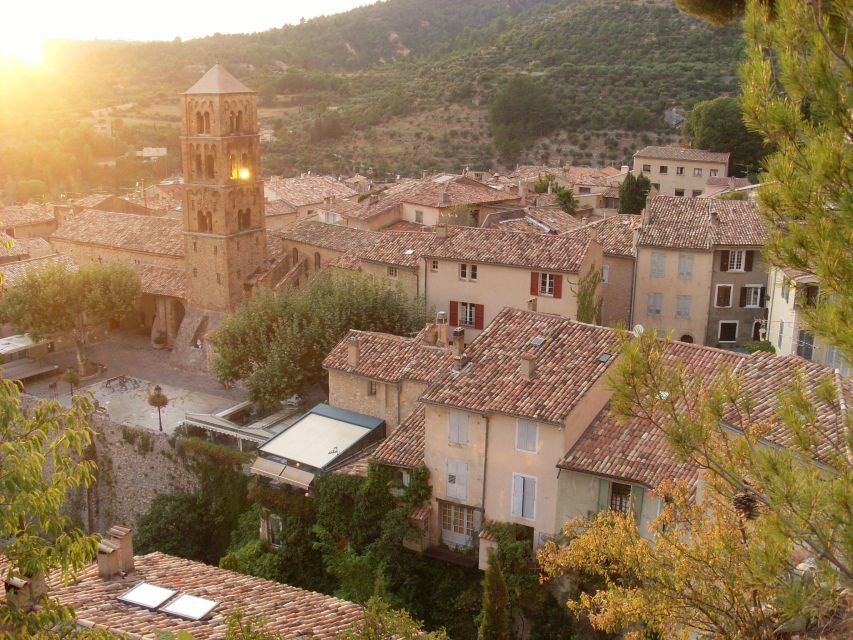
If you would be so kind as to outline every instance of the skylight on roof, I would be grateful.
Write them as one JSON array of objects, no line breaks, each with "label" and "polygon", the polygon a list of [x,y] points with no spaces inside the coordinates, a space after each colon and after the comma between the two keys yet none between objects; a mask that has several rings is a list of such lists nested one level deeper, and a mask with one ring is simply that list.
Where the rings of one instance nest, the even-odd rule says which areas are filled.
[{"label": "skylight on roof", "polygon": [[143,582],[141,582],[123,594],[117,597],[119,600],[127,603],[136,605],[151,609],[156,609],[178,592],[174,590]]},{"label": "skylight on roof", "polygon": [[210,613],[218,604],[219,602],[186,594],[181,595],[161,608],[160,611],[190,620],[196,621],[202,619]]},{"label": "skylight on roof", "polygon": [[445,174],[434,179],[435,184],[436,183],[444,183],[449,181],[453,179],[455,177],[452,175],[447,175]]},{"label": "skylight on roof", "polygon": [[607,362],[611,359],[612,355],[608,353],[603,353],[598,356],[598,361],[603,363]]},{"label": "skylight on roof", "polygon": [[413,255],[414,253],[414,249],[406,249],[403,253],[406,255]]},{"label": "skylight on roof", "polygon": [[541,336],[537,336],[533,338],[532,338],[530,342],[530,344],[531,344],[535,346],[540,346],[544,343],[545,339],[545,338]]}]

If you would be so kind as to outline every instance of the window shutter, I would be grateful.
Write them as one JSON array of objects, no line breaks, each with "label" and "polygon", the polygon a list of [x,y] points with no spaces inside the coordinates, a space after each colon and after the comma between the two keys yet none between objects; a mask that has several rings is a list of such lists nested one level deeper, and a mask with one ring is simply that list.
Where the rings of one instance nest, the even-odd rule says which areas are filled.
[{"label": "window shutter", "polygon": [[456,467],[457,465],[455,460],[447,460],[447,474],[446,493],[447,497],[457,497],[457,471]]},{"label": "window shutter", "polygon": [[562,290],[562,284],[563,278],[562,274],[554,274],[554,292],[553,296],[558,299],[561,298]]},{"label": "window shutter", "polygon": [[523,517],[529,518],[533,518],[535,514],[536,482],[536,478],[523,478],[524,485],[522,512]]},{"label": "window shutter", "polygon": [[539,272],[531,272],[530,294],[536,296],[539,292]]},{"label": "window shutter", "polygon": [[610,481],[603,479],[599,479],[598,506],[598,512],[607,510],[609,506]]},{"label": "window shutter", "polygon": [[513,478],[512,507],[512,516],[521,517],[523,512],[524,477],[516,475]]},{"label": "window shutter", "polygon": [[475,304],[475,320],[474,329],[483,329],[484,323],[484,305],[480,304]]},{"label": "window shutter", "polygon": [[449,324],[452,326],[458,326],[458,301],[450,301],[449,310],[450,317],[449,320]]},{"label": "window shutter", "polygon": [[759,299],[759,306],[764,307],[766,307],[766,287],[762,287],[760,288]]},{"label": "window shutter", "polygon": [[455,412],[451,411],[449,414],[449,434],[448,438],[450,442],[454,442],[455,443],[459,442],[459,423],[456,419]]},{"label": "window shutter", "polygon": [[754,251],[749,250],[745,252],[745,261],[744,270],[747,272],[751,272],[753,269]]},{"label": "window shutter", "polygon": [[643,487],[635,485],[631,485],[631,494],[632,506],[636,523],[639,527],[641,521],[641,517],[643,505],[644,494],[645,492]]},{"label": "window shutter", "polygon": [[729,251],[721,251],[720,267],[720,271],[728,271],[729,261]]},{"label": "window shutter", "polygon": [[463,500],[467,498],[467,475],[468,467],[467,463],[461,462],[456,462],[457,472],[457,492],[456,497]]},{"label": "window shutter", "polygon": [[747,294],[747,287],[740,287],[740,296],[739,305],[741,308],[746,306]]}]

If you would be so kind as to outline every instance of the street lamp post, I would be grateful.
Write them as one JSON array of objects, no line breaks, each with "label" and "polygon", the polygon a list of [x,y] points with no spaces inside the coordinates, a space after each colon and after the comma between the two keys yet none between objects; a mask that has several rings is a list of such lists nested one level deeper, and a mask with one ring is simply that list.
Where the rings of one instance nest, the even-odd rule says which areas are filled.
[{"label": "street lamp post", "polygon": [[168,399],[162,391],[161,387],[158,383],[148,397],[148,404],[157,408],[158,413],[159,431],[163,433],[162,417],[161,412],[162,408],[168,405]]}]

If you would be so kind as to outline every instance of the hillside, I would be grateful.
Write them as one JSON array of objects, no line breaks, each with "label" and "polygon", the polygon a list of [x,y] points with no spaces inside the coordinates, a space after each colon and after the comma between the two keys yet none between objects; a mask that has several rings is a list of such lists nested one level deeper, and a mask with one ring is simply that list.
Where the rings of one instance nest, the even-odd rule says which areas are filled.
[{"label": "hillside", "polygon": [[[664,110],[735,91],[739,41],[736,28],[714,28],[678,12],[669,0],[636,0],[389,0],[341,14],[255,34],[219,35],[183,42],[58,44],[53,70],[22,79],[23,89],[0,98],[0,114],[6,143],[31,130],[36,117],[41,135],[70,124],[93,108],[122,105],[107,117],[121,117],[125,137],[176,140],[177,96],[214,62],[222,62],[247,84],[259,91],[265,125],[275,129],[278,140],[265,146],[266,171],[278,173],[309,169],[339,173],[373,170],[376,174],[416,173],[423,169],[497,166],[518,161],[621,163],[641,144],[674,139],[676,132],[663,122]],[[498,158],[488,111],[492,99],[511,76],[523,74],[545,89],[554,106],[545,134],[520,139],[517,157]],[[21,178],[21,166],[38,173],[38,162],[15,163],[0,158],[0,174]],[[84,171],[83,183],[101,178]],[[62,182],[54,173],[42,179]]]}]

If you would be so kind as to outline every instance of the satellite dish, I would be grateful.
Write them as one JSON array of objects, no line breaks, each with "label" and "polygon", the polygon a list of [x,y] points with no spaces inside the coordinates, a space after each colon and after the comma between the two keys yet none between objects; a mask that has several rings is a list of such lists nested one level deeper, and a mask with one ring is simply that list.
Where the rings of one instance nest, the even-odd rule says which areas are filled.
[{"label": "satellite dish", "polygon": [[642,324],[636,324],[633,328],[633,333],[638,336],[642,334],[644,332],[644,328]]}]

